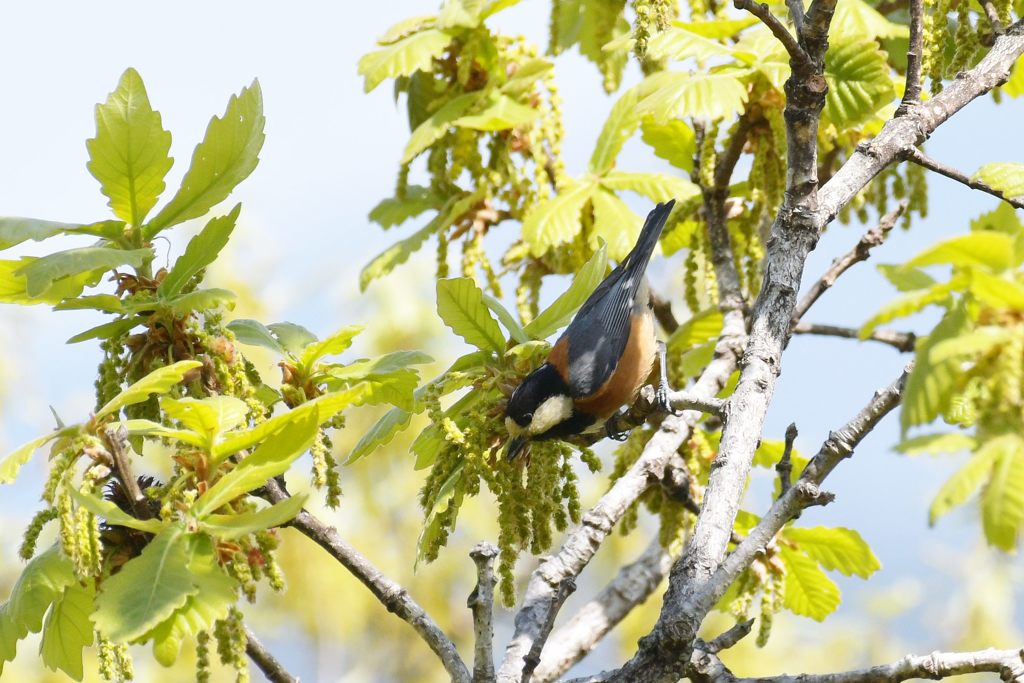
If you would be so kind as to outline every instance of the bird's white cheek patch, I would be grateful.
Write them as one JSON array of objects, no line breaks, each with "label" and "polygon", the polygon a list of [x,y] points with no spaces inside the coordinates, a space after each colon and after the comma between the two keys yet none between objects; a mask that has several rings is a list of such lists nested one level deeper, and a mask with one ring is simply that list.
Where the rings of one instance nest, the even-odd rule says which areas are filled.
[{"label": "bird's white cheek patch", "polygon": [[563,422],[571,417],[573,412],[573,403],[570,397],[562,395],[547,398],[535,411],[528,429],[530,433],[535,435],[543,433]]}]

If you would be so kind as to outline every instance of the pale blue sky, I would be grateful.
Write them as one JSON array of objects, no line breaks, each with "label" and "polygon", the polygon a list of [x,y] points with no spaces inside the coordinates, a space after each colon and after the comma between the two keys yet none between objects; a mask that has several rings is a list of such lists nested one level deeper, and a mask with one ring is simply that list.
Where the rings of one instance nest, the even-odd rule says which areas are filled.
[{"label": "pale blue sky", "polygon": [[[238,276],[271,293],[273,309],[292,311],[291,318],[321,333],[339,325],[338,304],[356,296],[358,268],[397,235],[384,233],[365,219],[369,208],[392,191],[398,158],[408,136],[405,115],[394,107],[388,84],[366,96],[355,63],[387,26],[403,17],[434,11],[434,0],[405,0],[379,3],[224,1],[214,2],[5,2],[0,7],[4,38],[0,43],[0,92],[0,213],[72,221],[97,220],[106,216],[105,199],[86,170],[85,139],[94,135],[92,107],[112,90],[125,67],[137,67],[175,140],[168,187],[175,187],[211,114],[222,112],[228,96],[258,76],[264,91],[267,139],[259,167],[234,196],[244,204],[241,226],[250,235],[233,255]],[[809,511],[803,523],[855,526],[871,544],[886,568],[867,589],[922,576],[928,592],[954,593],[957,584],[944,558],[975,546],[978,528],[971,506],[927,531],[925,508],[942,480],[960,462],[903,459],[887,450],[897,439],[896,421],[890,418],[827,483],[838,499],[826,509]],[[91,314],[0,307],[0,347],[8,353],[5,412],[0,417],[0,449],[8,449],[50,426],[48,403],[67,415],[81,415],[90,408],[93,371],[99,356],[95,345],[64,346],[63,339],[94,323]],[[830,430],[846,421],[878,388],[894,378],[907,358],[884,346],[797,337],[790,345],[764,437],[779,439],[790,420],[801,426],[800,448],[813,452]],[[997,109],[985,98],[941,128],[927,146],[932,156],[970,172],[986,161],[1024,160],[1024,140],[1015,132],[1024,116],[1024,100],[1011,101]],[[603,95],[597,70],[572,53],[557,60],[557,77],[565,100],[567,168],[581,173],[612,99]],[[874,259],[878,263],[902,260],[935,239],[966,231],[968,219],[994,206],[992,199],[940,178],[932,178],[931,216],[909,232],[897,231]],[[851,270],[808,317],[814,321],[858,326],[892,293],[870,265]],[[521,32],[542,45],[546,41],[548,1],[526,0],[491,23],[509,33]],[[808,282],[858,239],[862,229],[833,226],[821,241],[808,263]],[[619,165],[638,170],[657,165],[643,144],[629,143]],[[857,610],[862,583],[839,578],[846,597],[841,610]],[[655,282],[680,275],[679,257],[652,266]],[[928,614],[920,610],[904,624],[911,639]],[[20,517],[21,511],[0,504],[0,518]],[[328,294],[308,301],[308,292],[327,284]],[[31,243],[17,253],[41,253]]]}]

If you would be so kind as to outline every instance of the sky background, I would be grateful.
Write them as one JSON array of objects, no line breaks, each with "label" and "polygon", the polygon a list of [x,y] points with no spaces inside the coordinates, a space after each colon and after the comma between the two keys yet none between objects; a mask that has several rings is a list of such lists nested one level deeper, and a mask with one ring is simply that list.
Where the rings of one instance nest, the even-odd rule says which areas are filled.
[{"label": "sky background", "polygon": [[[93,107],[113,89],[126,66],[136,67],[174,140],[168,188],[175,188],[212,114],[221,114],[229,96],[258,76],[264,93],[267,139],[258,168],[232,197],[244,205],[239,229],[225,253],[235,276],[265,299],[267,311],[279,312],[321,334],[357,319],[359,269],[383,247],[420,226],[414,221],[388,235],[366,220],[369,209],[392,192],[398,160],[409,134],[404,113],[395,107],[388,83],[366,96],[355,68],[359,57],[373,47],[373,39],[398,19],[434,11],[434,0],[353,3],[230,1],[211,2],[0,2],[0,65],[0,214],[86,222],[107,217],[106,200],[87,171],[85,140],[94,135]],[[932,649],[933,641],[915,641],[961,593],[962,555],[979,547],[979,523],[970,505],[927,530],[926,508],[944,478],[962,463],[964,455],[933,459],[900,457],[889,450],[898,438],[896,418],[886,420],[827,482],[838,498],[826,509],[813,509],[802,523],[853,526],[863,533],[885,567],[869,584],[837,577],[844,592],[841,616],[865,609],[869,591],[887,590],[919,596],[920,605],[897,623],[903,635],[920,648]],[[88,312],[51,313],[47,308],[0,307],[0,350],[7,355],[0,367],[0,451],[5,451],[52,427],[48,404],[65,416],[85,415],[92,404],[92,382],[100,351],[93,343],[65,346],[64,339],[97,322]],[[764,437],[779,439],[791,420],[800,426],[799,449],[812,454],[831,429],[843,424],[910,359],[883,345],[796,336],[787,351]],[[969,219],[994,207],[994,199],[932,175],[930,216],[906,232],[898,229],[867,265],[854,267],[810,314],[810,321],[859,326],[893,293],[872,264],[899,262],[939,239],[967,231]],[[1010,100],[997,109],[986,97],[952,119],[926,145],[930,155],[970,173],[985,161],[1024,161],[1024,137],[1006,132],[1024,119],[1024,100]],[[597,70],[573,52],[555,60],[566,122],[565,157],[569,173],[582,172],[614,96],[605,96]],[[546,44],[548,1],[528,0],[489,21],[492,27]],[[809,283],[859,239],[863,228],[832,225],[809,260],[804,283]],[[22,485],[0,492],[0,522],[19,524],[36,503],[26,493],[36,488]],[[618,165],[633,171],[660,167],[639,139],[627,144]],[[652,264],[655,286],[681,279],[680,256]],[[992,553],[991,561],[1021,579],[1020,560]],[[188,230],[177,230],[169,247],[172,259],[179,254]],[[42,254],[40,245],[28,243],[11,254]],[[927,331],[930,317],[904,328]],[[29,476],[38,478],[43,465],[34,461]],[[767,483],[754,488],[753,508]],[[460,342],[452,337],[451,354],[458,354]],[[632,66],[626,83],[640,76]],[[373,288],[394,286],[385,279]]]}]

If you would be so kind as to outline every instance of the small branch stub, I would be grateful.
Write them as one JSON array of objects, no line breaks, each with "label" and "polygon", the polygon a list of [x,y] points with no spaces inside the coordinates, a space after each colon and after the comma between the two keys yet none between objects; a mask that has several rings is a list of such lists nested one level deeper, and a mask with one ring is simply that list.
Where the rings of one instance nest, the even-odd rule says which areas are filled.
[{"label": "small branch stub", "polygon": [[491,683],[495,678],[493,655],[493,624],[494,590],[496,583],[494,572],[494,562],[499,549],[491,543],[480,542],[469,553],[476,566],[477,574],[477,584],[467,600],[467,607],[472,611],[474,626],[475,641],[473,677],[473,683]]}]

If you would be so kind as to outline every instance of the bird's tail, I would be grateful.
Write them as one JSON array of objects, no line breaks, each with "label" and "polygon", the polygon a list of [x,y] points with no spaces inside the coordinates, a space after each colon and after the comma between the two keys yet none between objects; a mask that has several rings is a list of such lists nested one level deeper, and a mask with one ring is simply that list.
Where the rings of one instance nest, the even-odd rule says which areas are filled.
[{"label": "bird's tail", "polygon": [[674,199],[667,202],[658,204],[649,214],[642,228],[636,244],[623,262],[624,269],[629,275],[642,274],[645,270],[666,223],[668,217],[675,203]]}]

